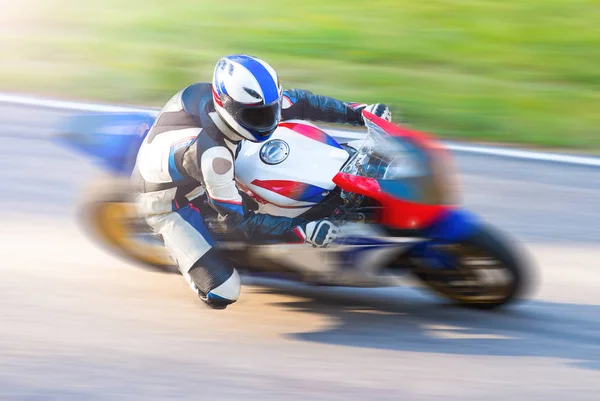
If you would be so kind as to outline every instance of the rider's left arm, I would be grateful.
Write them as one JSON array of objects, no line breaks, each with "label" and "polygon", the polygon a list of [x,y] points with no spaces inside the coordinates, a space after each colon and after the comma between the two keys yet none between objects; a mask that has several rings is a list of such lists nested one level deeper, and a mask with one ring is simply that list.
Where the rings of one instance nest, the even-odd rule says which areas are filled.
[{"label": "rider's left arm", "polygon": [[283,99],[282,120],[295,119],[300,119],[325,122],[334,123],[341,123],[355,125],[365,125],[360,111],[367,105],[355,103],[348,103],[329,97],[320,95],[316,95],[307,90],[295,89],[283,91]]}]

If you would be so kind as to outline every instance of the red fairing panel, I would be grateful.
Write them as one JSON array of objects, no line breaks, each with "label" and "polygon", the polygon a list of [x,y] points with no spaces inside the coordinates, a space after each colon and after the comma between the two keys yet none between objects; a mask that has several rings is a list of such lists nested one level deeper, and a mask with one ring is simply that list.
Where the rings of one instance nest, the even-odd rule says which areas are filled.
[{"label": "red fairing panel", "polygon": [[427,205],[416,203],[408,202],[390,195],[381,190],[380,186],[376,179],[372,178],[363,177],[342,173],[338,173],[332,181],[342,189],[347,191],[364,195],[376,200],[382,205],[383,210],[380,216],[380,223],[390,227],[401,229],[419,229],[429,226],[439,218],[450,206],[434,205]]}]

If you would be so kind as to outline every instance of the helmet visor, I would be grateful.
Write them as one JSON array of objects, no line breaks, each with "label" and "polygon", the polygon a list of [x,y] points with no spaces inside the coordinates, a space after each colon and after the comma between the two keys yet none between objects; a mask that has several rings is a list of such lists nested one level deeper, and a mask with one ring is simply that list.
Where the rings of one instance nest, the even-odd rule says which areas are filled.
[{"label": "helmet visor", "polygon": [[270,135],[275,129],[280,121],[281,113],[281,98],[269,104],[265,105],[260,104],[256,105],[251,105],[238,102],[227,96],[222,96],[223,106],[225,109],[241,126],[262,136]]},{"label": "helmet visor", "polygon": [[248,106],[241,108],[239,108],[236,116],[240,124],[245,127],[261,132],[263,131],[268,132],[272,131],[276,127],[280,120],[281,102],[277,101],[268,105],[252,106]]}]

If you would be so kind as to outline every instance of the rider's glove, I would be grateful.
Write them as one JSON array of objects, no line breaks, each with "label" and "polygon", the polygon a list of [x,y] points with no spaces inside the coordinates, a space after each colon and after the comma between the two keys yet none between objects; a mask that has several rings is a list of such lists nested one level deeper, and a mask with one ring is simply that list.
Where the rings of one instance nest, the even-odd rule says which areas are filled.
[{"label": "rider's glove", "polygon": [[378,103],[369,105],[365,104],[353,103],[347,105],[354,110],[360,113],[361,122],[364,124],[364,119],[362,115],[362,111],[366,111],[371,113],[390,122],[392,121],[392,115],[391,111],[387,105]]},{"label": "rider's glove", "polygon": [[379,104],[372,104],[365,107],[364,110],[377,116],[389,122],[393,121],[392,120],[392,115],[391,111],[387,105],[378,103]]},{"label": "rider's glove", "polygon": [[311,244],[315,247],[326,247],[336,239],[339,231],[339,228],[329,220],[323,219],[325,220],[312,221],[296,228],[304,238],[306,242]]}]

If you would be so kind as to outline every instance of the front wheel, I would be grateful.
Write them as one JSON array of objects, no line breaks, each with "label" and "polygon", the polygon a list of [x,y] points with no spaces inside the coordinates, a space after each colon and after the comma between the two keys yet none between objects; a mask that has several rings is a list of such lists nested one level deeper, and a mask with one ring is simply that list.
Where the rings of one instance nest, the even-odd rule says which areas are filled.
[{"label": "front wheel", "polygon": [[517,251],[517,247],[490,227],[482,226],[475,233],[465,240],[457,243],[434,243],[426,244],[409,258],[414,273],[426,286],[445,298],[466,306],[481,309],[492,309],[506,304],[522,296],[529,285],[529,276],[524,255]]}]

